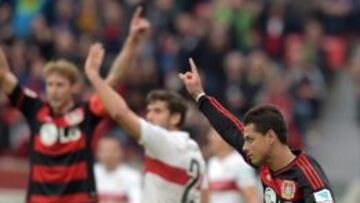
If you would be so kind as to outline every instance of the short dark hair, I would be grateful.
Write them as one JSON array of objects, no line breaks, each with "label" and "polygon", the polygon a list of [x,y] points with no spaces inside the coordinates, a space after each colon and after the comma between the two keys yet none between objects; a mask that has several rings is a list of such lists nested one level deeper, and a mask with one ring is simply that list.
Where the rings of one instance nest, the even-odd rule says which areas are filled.
[{"label": "short dark hair", "polygon": [[146,100],[146,104],[153,103],[151,102],[158,101],[163,101],[167,103],[167,106],[171,114],[175,113],[179,113],[180,115],[180,121],[177,125],[177,127],[181,127],[183,124],[185,120],[187,108],[187,104],[185,100],[181,95],[176,92],[169,90],[165,90],[161,89],[159,90],[154,90],[150,92],[147,96]]},{"label": "short dark hair", "polygon": [[268,130],[273,129],[281,143],[286,144],[287,144],[287,128],[286,123],[282,114],[278,108],[274,106],[268,105],[260,105],[262,106],[255,107],[251,109],[245,114],[244,123],[246,125],[250,124],[254,124],[257,131],[263,134],[265,134]]}]

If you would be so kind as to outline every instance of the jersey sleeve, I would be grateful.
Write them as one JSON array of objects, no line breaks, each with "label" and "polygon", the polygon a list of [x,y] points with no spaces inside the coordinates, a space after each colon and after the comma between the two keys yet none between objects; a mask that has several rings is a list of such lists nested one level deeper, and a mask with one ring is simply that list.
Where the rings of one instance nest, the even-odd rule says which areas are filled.
[{"label": "jersey sleeve", "polygon": [[33,91],[27,88],[21,87],[18,83],[12,93],[8,95],[12,106],[20,110],[27,119],[31,119],[35,117],[37,112],[37,108],[39,108],[43,103],[36,93]]},{"label": "jersey sleeve", "polygon": [[200,110],[206,117],[212,126],[220,135],[226,142],[239,152],[245,157],[242,148],[244,143],[243,132],[243,124],[232,114],[225,108],[213,97],[204,95],[200,98],[198,102],[198,106]]},{"label": "jersey sleeve", "polygon": [[89,101],[89,108],[91,112],[91,113],[98,117],[103,117],[107,115],[105,108],[100,99],[98,95],[96,94],[92,96]]},{"label": "jersey sleeve", "polygon": [[325,174],[320,166],[314,159],[308,157],[302,159],[302,164],[299,164],[302,170],[303,176],[302,184],[303,188],[303,195],[305,203],[321,203],[325,202],[330,203],[336,203],[328,180]]},{"label": "jersey sleeve", "polygon": [[[99,95],[93,95],[90,99],[86,104],[86,113],[85,117],[89,123],[88,124],[89,128],[96,129],[97,123],[98,125],[102,118],[104,118],[107,114],[105,108],[101,102],[99,97],[97,96]],[[90,133],[91,137],[93,133]]]},{"label": "jersey sleeve", "polygon": [[139,144],[143,146],[145,148],[146,152],[151,154],[152,156],[157,157],[158,157],[165,154],[169,151],[168,149],[172,147],[169,138],[169,131],[156,125],[152,124],[148,122],[143,119],[140,119],[140,123],[141,133],[139,141]]}]

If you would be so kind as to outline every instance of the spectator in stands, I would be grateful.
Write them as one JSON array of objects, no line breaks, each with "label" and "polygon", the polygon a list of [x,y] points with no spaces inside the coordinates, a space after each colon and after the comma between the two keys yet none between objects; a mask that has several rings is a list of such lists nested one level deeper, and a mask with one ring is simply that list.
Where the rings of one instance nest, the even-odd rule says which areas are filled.
[{"label": "spectator in stands", "polygon": [[[135,68],[125,75],[133,80],[124,80],[119,89],[130,103],[131,107],[139,113],[143,113],[145,108],[144,95],[153,87],[167,87],[178,90],[182,87],[173,72],[184,72],[183,68],[187,67],[187,58],[192,55],[199,63],[199,69],[205,68],[204,76],[208,80],[206,90],[224,102],[228,99],[226,93],[230,83],[226,71],[226,56],[233,51],[243,51],[243,61],[252,61],[252,56],[259,50],[265,53],[266,57],[271,59],[264,69],[269,69],[271,63],[281,69],[279,78],[287,78],[287,71],[294,66],[288,63],[287,50],[288,39],[294,32],[303,41],[306,64],[322,74],[327,86],[331,84],[331,74],[345,62],[347,46],[354,43],[358,17],[359,3],[350,0],[330,1],[322,0],[317,4],[310,0],[305,2],[289,1],[212,0],[208,1],[199,0],[187,1],[161,0],[151,1],[129,0],[124,1],[110,0],[59,0],[55,1],[43,0],[35,2],[6,0],[0,0],[0,43],[9,57],[10,64],[22,84],[30,85],[37,88],[39,84],[36,75],[40,62],[59,57],[66,57],[80,66],[85,58],[92,41],[99,40],[105,45],[107,53],[101,75],[105,75],[110,70],[110,63],[115,57],[119,48],[126,45],[126,28],[130,21],[130,14],[137,3],[143,2],[146,8],[145,14],[154,24],[149,40],[140,50]],[[289,99],[296,118],[294,124],[300,126],[301,134],[305,134],[309,127],[302,121],[314,113],[307,114],[302,105],[298,104],[298,95],[290,94]],[[31,16],[27,16],[26,26],[19,31],[25,34],[17,35],[19,29],[12,25],[27,8],[31,8]],[[252,94],[256,94],[255,104],[262,100],[263,95],[273,94],[266,88]],[[241,81],[246,84],[251,79],[246,69],[253,65],[244,65]],[[236,95],[230,95],[232,101],[227,105],[238,105],[235,101]],[[89,90],[81,92],[80,97],[85,97]],[[327,94],[327,88],[323,88],[322,96]],[[19,121],[19,116],[14,120]],[[90,89],[85,85],[85,89]]]}]

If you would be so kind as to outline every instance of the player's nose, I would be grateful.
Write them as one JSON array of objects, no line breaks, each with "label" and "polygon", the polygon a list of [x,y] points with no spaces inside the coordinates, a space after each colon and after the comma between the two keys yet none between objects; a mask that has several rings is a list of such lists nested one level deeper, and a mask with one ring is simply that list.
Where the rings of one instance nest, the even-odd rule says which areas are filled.
[{"label": "player's nose", "polygon": [[249,148],[248,144],[245,143],[247,142],[245,142],[242,148],[243,150],[246,154],[249,153]]}]

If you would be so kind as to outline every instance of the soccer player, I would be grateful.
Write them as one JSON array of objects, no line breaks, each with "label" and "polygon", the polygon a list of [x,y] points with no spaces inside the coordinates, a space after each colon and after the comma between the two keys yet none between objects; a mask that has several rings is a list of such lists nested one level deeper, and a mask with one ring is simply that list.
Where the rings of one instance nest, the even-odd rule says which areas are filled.
[{"label": "soccer player", "polygon": [[[0,47],[0,87],[9,97],[12,105],[18,108],[23,114],[29,124],[31,130],[30,143],[30,175],[26,201],[32,203],[57,202],[77,203],[96,202],[96,193],[93,169],[93,155],[91,149],[92,134],[96,124],[100,121],[102,114],[99,101],[94,97],[88,102],[77,102],[73,100],[73,88],[77,81],[79,74],[78,68],[73,64],[65,60],[61,60],[47,63],[44,68],[46,87],[46,101],[41,100],[36,93],[19,85],[16,77],[10,70],[3,50]],[[108,84],[115,86],[121,77],[124,67],[128,67],[128,59],[132,57],[137,45],[144,33],[149,27],[148,21],[140,17],[141,7],[135,11],[131,22],[129,35],[122,51],[118,57],[107,80]],[[94,44],[87,59],[87,65],[100,66],[92,53],[102,49],[101,44]]]},{"label": "soccer player", "polygon": [[103,136],[99,141],[97,147],[97,157],[98,163],[96,163],[94,168],[95,174],[96,186],[99,198],[99,203],[141,203],[140,199],[141,193],[141,177],[140,173],[136,170],[128,166],[122,161],[123,153],[121,143],[118,138],[109,136]]},{"label": "soccer player", "polygon": [[[147,98],[147,106],[146,121],[134,113],[128,106],[124,99],[119,95],[108,85],[102,79],[99,75],[99,67],[91,66],[86,66],[86,73],[88,77],[100,98],[108,113],[121,127],[145,149],[145,174],[143,198],[143,202],[150,203],[158,203],[162,202],[171,203],[185,203],[192,202],[197,203],[201,201],[201,196],[205,196],[207,190],[200,191],[206,187],[205,182],[202,181],[205,174],[205,162],[201,153],[199,147],[195,141],[191,139],[189,133],[179,130],[184,121],[187,106],[183,98],[178,94],[174,92],[165,90],[157,90],[150,92]],[[104,53],[96,53],[101,56]]]},{"label": "soccer player", "polygon": [[302,151],[291,151],[287,143],[287,129],[286,124],[282,115],[276,107],[265,105],[253,108],[247,112],[244,119],[244,123],[242,123],[232,114],[226,109],[214,98],[205,94],[201,82],[196,66],[191,58],[190,60],[191,71],[178,75],[185,85],[187,90],[197,103],[200,110],[207,118],[216,131],[220,134],[223,139],[245,157],[249,163],[258,168],[260,176],[264,189],[264,201],[267,203],[287,202],[302,203],[331,203],[335,201],[327,178],[318,162]]},{"label": "soccer player", "polygon": [[245,162],[242,156],[241,156],[230,146],[224,141],[222,139],[214,129],[211,129],[208,134],[209,144],[209,148],[214,155],[208,161],[208,167],[209,195],[209,203],[261,203],[261,189],[259,180],[254,169]]}]

